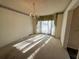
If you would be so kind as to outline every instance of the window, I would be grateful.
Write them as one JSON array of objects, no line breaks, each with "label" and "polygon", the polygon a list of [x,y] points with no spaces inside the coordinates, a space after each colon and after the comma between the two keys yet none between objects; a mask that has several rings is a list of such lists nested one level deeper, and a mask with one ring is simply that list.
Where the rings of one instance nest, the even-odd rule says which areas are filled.
[{"label": "window", "polygon": [[54,35],[55,25],[54,24],[54,20],[48,20],[44,21],[38,21],[37,26],[37,33],[41,33],[50,34]]}]

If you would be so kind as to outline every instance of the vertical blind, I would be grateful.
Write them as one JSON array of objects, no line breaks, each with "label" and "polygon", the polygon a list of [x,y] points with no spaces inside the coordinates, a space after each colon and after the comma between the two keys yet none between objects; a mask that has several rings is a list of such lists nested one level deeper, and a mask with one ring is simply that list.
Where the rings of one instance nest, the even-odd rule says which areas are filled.
[{"label": "vertical blind", "polygon": [[37,33],[39,33],[50,34],[54,35],[55,28],[54,21],[55,20],[46,20],[42,21],[38,21],[37,26],[37,31],[36,29]]}]

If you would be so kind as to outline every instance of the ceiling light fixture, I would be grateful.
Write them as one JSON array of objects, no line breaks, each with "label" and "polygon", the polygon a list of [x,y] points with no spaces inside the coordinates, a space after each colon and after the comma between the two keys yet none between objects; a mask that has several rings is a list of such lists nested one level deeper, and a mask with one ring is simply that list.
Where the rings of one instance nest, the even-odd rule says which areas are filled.
[{"label": "ceiling light fixture", "polygon": [[36,6],[37,0],[33,0],[32,5],[32,12],[29,12],[29,16],[33,16],[35,18],[39,17],[38,16],[36,13]]}]

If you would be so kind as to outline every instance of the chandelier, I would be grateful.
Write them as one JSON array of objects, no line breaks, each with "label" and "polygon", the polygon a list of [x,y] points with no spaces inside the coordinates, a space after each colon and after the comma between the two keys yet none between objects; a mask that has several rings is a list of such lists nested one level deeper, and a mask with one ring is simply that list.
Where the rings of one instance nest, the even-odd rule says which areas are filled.
[{"label": "chandelier", "polygon": [[33,0],[32,5],[32,10],[33,11],[29,12],[29,16],[33,16],[34,18],[38,17],[37,12],[36,14],[37,9],[36,11],[36,6],[37,0]]}]

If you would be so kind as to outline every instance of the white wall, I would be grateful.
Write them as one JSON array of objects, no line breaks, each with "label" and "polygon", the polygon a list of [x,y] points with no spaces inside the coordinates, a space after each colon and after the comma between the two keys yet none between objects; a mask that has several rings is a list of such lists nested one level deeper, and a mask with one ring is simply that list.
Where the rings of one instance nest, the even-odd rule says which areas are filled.
[{"label": "white wall", "polygon": [[32,25],[32,21],[31,17],[17,13],[3,8],[0,8],[0,47],[1,47],[14,41],[18,40],[18,39],[23,37],[26,36],[27,36],[32,33],[33,30]]},{"label": "white wall", "polygon": [[67,36],[66,36],[68,32],[67,33],[67,28],[68,24],[67,26],[68,18],[68,12],[75,7],[72,7],[76,5],[75,4],[79,1],[77,0],[72,0],[72,1],[69,5],[67,9],[65,10],[63,18],[62,30],[61,33],[61,42],[63,47],[66,47],[68,42],[68,40]]}]

